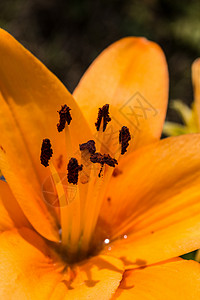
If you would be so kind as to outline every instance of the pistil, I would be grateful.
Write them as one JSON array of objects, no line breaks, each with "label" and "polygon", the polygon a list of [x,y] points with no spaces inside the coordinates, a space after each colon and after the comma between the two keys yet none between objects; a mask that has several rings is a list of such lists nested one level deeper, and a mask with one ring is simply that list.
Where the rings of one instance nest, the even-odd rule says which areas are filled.
[{"label": "pistil", "polygon": [[93,140],[89,140],[88,142],[81,144],[80,144],[79,148],[80,146],[80,151],[83,151],[87,149],[90,154],[94,154],[96,152],[95,141]]},{"label": "pistil", "polygon": [[113,158],[108,154],[101,155],[103,154],[99,153],[95,153],[93,154],[92,154],[90,158],[91,162],[96,163],[97,163],[101,164],[101,168],[98,176],[100,177],[102,172],[103,166],[106,164],[111,167],[115,167],[116,164],[118,164],[117,160]]}]

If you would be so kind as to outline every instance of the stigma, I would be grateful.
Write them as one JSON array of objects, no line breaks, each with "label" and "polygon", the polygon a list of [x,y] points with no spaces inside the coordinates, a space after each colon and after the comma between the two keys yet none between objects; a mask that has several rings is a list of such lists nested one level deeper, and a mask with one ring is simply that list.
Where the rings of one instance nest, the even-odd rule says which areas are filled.
[{"label": "stigma", "polygon": [[101,168],[98,176],[100,177],[101,175],[102,170],[104,165],[107,164],[109,166],[114,168],[116,164],[117,166],[118,164],[118,163],[116,159],[111,157],[109,154],[104,154],[102,155],[101,153],[95,152],[97,153],[92,154],[90,158],[90,161],[93,163],[97,163],[101,164]]},{"label": "stigma", "polygon": [[100,153],[94,153],[90,158],[91,162],[95,163],[99,163],[103,165],[106,164],[112,167],[114,167],[118,164],[117,160],[113,158],[108,154],[103,154],[103,155]]},{"label": "stigma", "polygon": [[94,154],[96,151],[95,141],[94,140],[90,140],[87,142],[79,145],[80,151],[86,150],[87,149],[90,154]]}]

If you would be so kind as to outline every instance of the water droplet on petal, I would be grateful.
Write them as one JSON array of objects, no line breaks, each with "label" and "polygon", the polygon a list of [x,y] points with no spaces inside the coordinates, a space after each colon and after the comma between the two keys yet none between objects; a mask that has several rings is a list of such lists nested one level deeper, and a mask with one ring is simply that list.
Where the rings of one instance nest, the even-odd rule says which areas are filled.
[{"label": "water droplet on petal", "polygon": [[105,244],[109,244],[110,242],[110,241],[107,237],[104,241]]}]

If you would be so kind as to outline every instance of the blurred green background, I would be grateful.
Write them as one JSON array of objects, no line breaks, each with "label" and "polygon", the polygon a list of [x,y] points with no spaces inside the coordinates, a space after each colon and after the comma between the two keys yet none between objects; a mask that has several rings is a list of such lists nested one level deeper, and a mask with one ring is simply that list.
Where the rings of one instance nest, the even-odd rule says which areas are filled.
[{"label": "blurred green background", "polygon": [[[170,99],[182,99],[185,103],[190,104],[193,98],[190,69],[191,69],[191,64],[200,54],[200,0],[142,0],[94,0],[0,0],[0,26],[7,30],[25,46],[35,54],[50,69],[60,78],[70,91],[73,91],[81,76],[86,69],[96,56],[109,44],[122,37],[131,35],[140,36],[144,36],[160,44],[166,55],[169,67],[170,77]],[[177,120],[177,116],[173,111],[169,111],[169,116],[170,120]]]}]

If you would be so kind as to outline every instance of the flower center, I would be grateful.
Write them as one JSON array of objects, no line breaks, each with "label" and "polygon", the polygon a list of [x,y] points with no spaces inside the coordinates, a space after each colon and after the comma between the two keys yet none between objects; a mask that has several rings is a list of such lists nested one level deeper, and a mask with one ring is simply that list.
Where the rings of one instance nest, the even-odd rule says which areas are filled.
[{"label": "flower center", "polygon": [[[72,148],[69,127],[71,122],[73,122],[69,107],[65,103],[58,112],[60,118],[57,127],[58,132],[65,130],[66,142],[69,150],[66,154],[68,161],[66,171],[67,185],[63,184],[64,180],[58,172],[57,168],[51,160],[53,152],[50,140],[48,138],[44,139],[42,143],[40,160],[42,165],[50,168],[55,188],[59,202],[59,211],[61,227],[61,243],[56,246],[58,252],[69,262],[81,260],[97,252],[110,242],[110,238],[103,235],[97,231],[96,227],[102,203],[104,199],[105,193],[114,169],[117,164],[120,157],[126,152],[131,138],[129,130],[125,125],[119,131],[118,143],[122,146],[120,150],[116,151],[115,158],[108,153],[101,153],[105,148],[102,141],[105,141],[105,133],[107,125],[111,120],[109,113],[109,104],[105,104],[102,108],[99,108],[97,120],[95,124],[97,131],[97,137],[81,144],[77,150],[80,156],[78,160],[72,153]],[[69,195],[73,189],[73,198]]]}]

